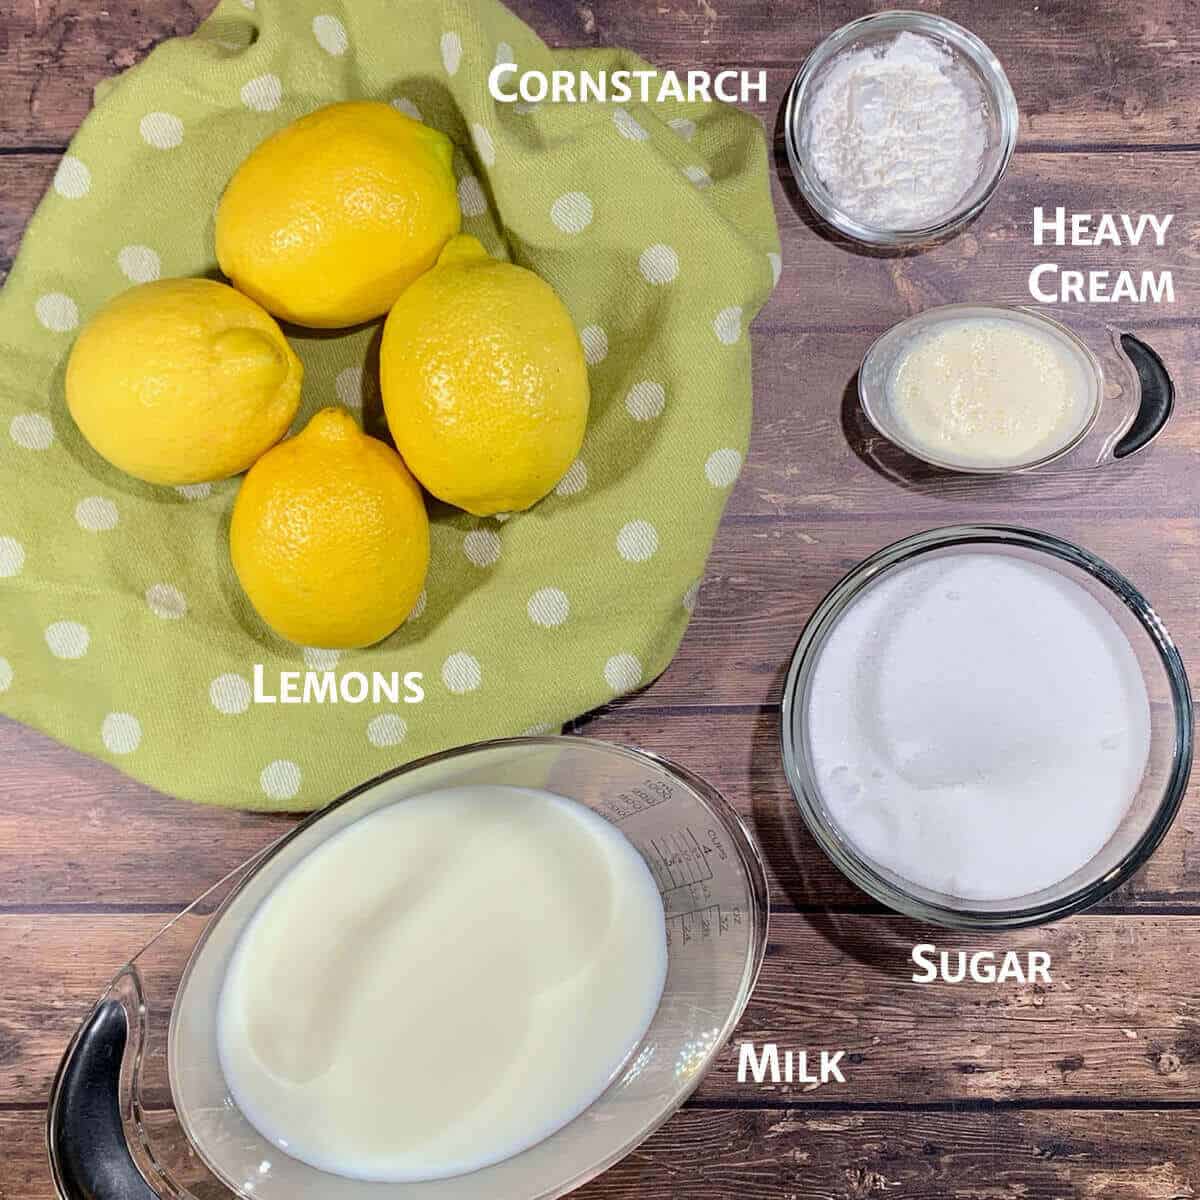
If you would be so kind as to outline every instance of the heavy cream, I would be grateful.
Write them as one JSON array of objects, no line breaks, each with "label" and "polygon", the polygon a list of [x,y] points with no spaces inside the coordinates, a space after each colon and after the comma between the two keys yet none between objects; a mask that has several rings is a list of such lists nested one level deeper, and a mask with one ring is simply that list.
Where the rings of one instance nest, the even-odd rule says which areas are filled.
[{"label": "heavy cream", "polygon": [[953,897],[984,901],[1020,898],[1065,879],[1096,856],[1117,829],[1141,784],[1150,752],[1151,720],[1146,684],[1136,654],[1117,622],[1093,595],[1074,580],[1036,561],[982,550],[917,560],[884,576],[860,595],[841,616],[818,654],[805,711],[809,754],[818,790],[832,821],[862,856],[915,884]]},{"label": "heavy cream", "polygon": [[654,879],[640,855],[616,828],[584,806],[547,792],[482,785],[443,790],[393,804],[347,827],[300,861],[264,900],[236,946],[222,989],[217,1019],[221,1067],[238,1108],[263,1136],[292,1156],[322,1170],[367,1181],[420,1181],[467,1173],[521,1152],[570,1122],[601,1094],[645,1034],[660,1001],[667,969],[664,911]]},{"label": "heavy cream", "polygon": [[1073,440],[1092,418],[1089,362],[1081,350],[1052,329],[1018,317],[997,314],[946,319],[923,326],[897,354],[885,384],[887,401],[897,426],[912,447],[929,459],[965,469],[1021,467],[1051,455]]}]

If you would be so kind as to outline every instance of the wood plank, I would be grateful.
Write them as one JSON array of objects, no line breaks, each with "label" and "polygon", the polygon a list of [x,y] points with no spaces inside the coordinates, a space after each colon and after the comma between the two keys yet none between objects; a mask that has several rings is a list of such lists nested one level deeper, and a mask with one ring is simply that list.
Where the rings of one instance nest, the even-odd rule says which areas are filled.
[{"label": "wood plank", "polygon": [[279,814],[252,814],[186,804],[159,794],[96,760],[69,749],[11,720],[0,721],[0,906],[78,907],[96,904],[154,908],[166,913],[177,911],[290,827],[294,820]]},{"label": "wood plank", "polygon": [[[932,11],[965,25],[987,42],[1006,68],[1021,110],[1021,138],[1039,142],[1124,143],[1200,141],[1200,117],[1191,101],[1196,57],[1200,54],[1200,32],[1187,6],[1152,0],[1059,0],[1053,4],[1018,5],[970,0],[919,0],[908,7]],[[771,122],[795,71],[820,38],[863,13],[896,7],[888,0],[822,0],[821,4],[801,6],[770,0],[728,0],[718,4],[686,0],[606,0],[596,6],[598,31],[604,42],[628,47],[661,67],[687,68],[702,64],[770,67],[767,105],[760,107]]]},{"label": "wood plank", "polygon": [[[581,1200],[711,1200],[715,1196],[762,1200],[863,1200],[890,1195],[909,1200],[943,1200],[952,1195],[981,1200],[1183,1200],[1200,1192],[1200,1114],[1138,1110],[1090,1111],[824,1114],[793,1108],[715,1110],[688,1105],[630,1156],[575,1194]],[[0,1112],[0,1142],[6,1150],[0,1200],[54,1200],[45,1157],[42,1114],[36,1112]]]},{"label": "wood plank", "polygon": [[[647,711],[628,703],[577,725],[584,734],[635,746],[673,759],[712,783],[750,825],[766,863],[774,908],[846,913],[877,908],[872,901],[844,878],[812,838],[802,820],[782,768],[778,733],[779,715],[770,707],[747,713],[692,711]],[[1195,804],[1200,781],[1194,781],[1172,828],[1149,862],[1099,907],[1095,912],[1196,912],[1200,904],[1200,817]]]},{"label": "wood plank", "polygon": [[1200,598],[1194,584],[1194,566],[1200,543],[1200,522],[1195,518],[1151,518],[1062,514],[1048,515],[1033,506],[985,515],[967,506],[933,519],[928,515],[850,517],[837,523],[798,519],[763,521],[727,519],[718,535],[689,631],[674,662],[638,702],[650,705],[759,705],[779,703],[786,666],[805,621],[825,594],[860,560],[904,536],[951,521],[974,521],[1003,516],[1074,541],[1104,558],[1135,583],[1154,605],[1178,644],[1186,665],[1200,663]]},{"label": "wood plank", "polygon": [[[1178,952],[1200,929],[1196,917],[1083,916],[1035,931],[973,938],[933,930],[893,916],[777,913],[773,920],[766,963],[734,1042],[722,1052],[697,1094],[709,1103],[918,1104],[988,1101],[1065,1104],[1111,1096],[1143,1104],[1195,1100],[1200,1071],[1200,995],[1191,958]],[[0,1017],[0,1103],[43,1103],[62,1050],[110,976],[161,927],[162,918],[148,915],[23,915],[0,915],[0,971],[6,982],[6,1013]],[[912,984],[911,947],[922,940],[947,948],[1045,950],[1052,955],[1053,984]],[[846,1050],[846,1085],[738,1084],[736,1040]],[[194,934],[184,930],[166,953],[158,950],[144,973],[151,1011],[163,1011]],[[150,1104],[168,1102],[155,1092]]]},{"label": "wood plank", "polygon": [[[1182,217],[1177,217],[1160,249],[1149,238],[1138,247],[1036,247],[1032,241],[1032,215],[1035,204],[1051,209],[1060,204],[1072,211],[1138,213],[1155,204],[1156,211],[1184,213],[1199,200],[1200,153],[1144,154],[1027,154],[1018,155],[992,203],[966,233],[919,254],[885,256],[861,252],[820,228],[796,191],[782,160],[776,166],[773,192],[785,266],[778,288],[756,323],[757,333],[850,327],[875,332],[928,306],[964,300],[1033,303],[1028,286],[1030,269],[1043,262],[1059,262],[1064,269],[1088,271],[1173,271],[1176,303],[1062,304],[1061,313],[1095,323],[1112,322],[1130,326],[1196,316],[1188,301],[1200,293],[1200,243],[1191,237]],[[54,164],[50,155],[16,154],[0,157],[0,270],[9,267],[25,225],[53,176]],[[838,297],[838,304],[814,306],[811,298],[817,284]],[[864,349],[871,339],[864,331]]]},{"label": "wood plank", "polygon": [[164,38],[189,33],[214,6],[214,0],[182,0],[144,5],[118,0],[108,4],[80,4],[65,0],[0,0],[0,52],[3,56],[5,102],[0,108],[0,147],[64,146],[90,108],[94,84],[135,64]]},{"label": "wood plank", "polygon": [[22,154],[0,156],[0,283],[4,280],[15,256],[28,221],[52,181],[58,160],[58,154]]},{"label": "wood plank", "polygon": [[[1115,287],[1116,271],[1131,270],[1140,283],[1142,270],[1173,272],[1175,303],[1065,303],[1059,306],[1063,316],[1129,325],[1196,316],[1195,299],[1200,292],[1200,249],[1185,218],[1200,177],[1200,153],[1028,153],[1016,156],[991,202],[975,222],[958,236],[915,254],[887,255],[857,247],[820,225],[800,196],[784,160],[777,157],[773,193],[785,267],[775,294],[757,321],[759,329],[853,325],[881,329],[916,312],[938,304],[966,301],[1035,304],[1029,285],[1030,271],[1044,262],[1058,263],[1063,270],[1110,270],[1109,289]],[[1149,232],[1138,246],[1036,246],[1033,241],[1033,210],[1037,205],[1053,217],[1056,206],[1075,212],[1099,213],[1178,213],[1158,248]],[[822,295],[838,297],[836,304],[812,305],[812,295],[818,287]],[[1042,291],[1057,289],[1053,280],[1041,278]]]},{"label": "wood plank", "polygon": [[[724,522],[690,629],[675,660],[649,689],[574,727],[584,733],[666,754],[711,780],[753,824],[771,866],[777,904],[859,908],[867,901],[833,869],[802,828],[780,765],[777,710],[785,670],[802,625],[823,595],[855,563],[883,545],[932,522],[913,517],[822,524],[798,520]],[[211,809],[173,800],[129,780],[111,768],[7,720],[0,723],[0,906],[74,909],[97,904],[176,911],[287,828],[291,818]],[[1144,588],[1177,638],[1186,663],[1200,661],[1200,600],[1192,583],[1200,530],[1198,520],[1072,518],[1038,522],[1100,553]],[[1200,821],[1189,801],[1151,862],[1112,899],[1111,909],[1200,905]]]},{"label": "wood plank", "polygon": [[[1196,516],[1195,462],[1200,446],[1200,407],[1188,400],[1200,390],[1200,326],[1159,325],[1136,328],[1139,335],[1159,352],[1176,382],[1178,400],[1173,418],[1151,449],[1128,460],[1098,469],[1076,459],[1018,476],[986,478],[937,471],[914,460],[877,434],[866,420],[857,397],[857,371],[878,330],[775,331],[754,337],[752,363],[754,415],[750,454],[727,507],[726,518],[760,520],[789,517],[805,523],[813,537],[846,535],[848,526],[904,513],[917,528],[964,521],[1001,521],[1053,528],[1077,518],[1108,519],[1117,530],[1124,519]],[[723,532],[722,538],[751,536],[747,529]],[[1119,378],[1119,364],[1114,356],[1108,373]],[[1105,335],[1095,330],[1090,336],[1099,343]]]},{"label": "wood plank", "polygon": [[[27,146],[65,146],[90,109],[93,89],[98,81],[113,76],[142,60],[162,39],[190,34],[215,6],[216,0],[178,0],[148,4],[117,0],[103,5],[74,3],[69,0],[0,0],[0,54],[3,58],[4,104],[0,106],[0,149]],[[586,45],[595,42],[594,5],[587,0],[564,4],[538,0],[510,0],[508,7],[529,22],[552,45]]]},{"label": "wood plank", "polygon": [[[1184,8],[1148,0],[1077,0],[1022,9],[967,0],[922,1],[917,7],[932,8],[967,25],[989,42],[1008,70],[1022,110],[1022,137],[1040,143],[1178,143],[1200,141],[1200,116],[1189,102],[1193,64],[1200,51],[1200,34]],[[771,127],[794,70],[823,34],[867,9],[888,8],[887,0],[874,0],[866,6],[847,0],[826,0],[817,15],[769,0],[730,0],[718,6],[681,0],[578,0],[566,5],[543,0],[522,0],[509,5],[552,45],[587,45],[597,40],[630,48],[663,68],[770,64],[767,103],[751,106]],[[10,64],[4,90],[9,101],[0,112],[0,146],[64,145],[89,108],[94,83],[138,62],[163,37],[190,33],[212,6],[212,0],[182,0],[142,7],[122,0],[103,6],[79,6],[63,0],[1,0],[0,19]]]},{"label": "wood plank", "polygon": [[[181,909],[227,873],[286,831],[297,818],[214,809],[166,797],[119,774],[116,770],[10,721],[0,721],[0,793],[6,798],[0,814],[0,908],[13,912],[154,912],[165,916]],[[655,708],[654,699],[675,689],[696,705],[695,688],[726,688],[740,680],[724,675],[732,657],[720,633],[710,633],[715,651],[689,674],[690,646],[652,690],[572,726],[583,734],[634,746],[675,759],[716,786],[753,829],[765,859],[775,908],[853,912],[879,908],[830,863],[803,825],[781,766],[777,710],[769,702],[756,711]],[[1191,800],[1200,786],[1198,779],[1167,837],[1147,864],[1096,911],[1109,912],[1200,910],[1200,819]]]}]

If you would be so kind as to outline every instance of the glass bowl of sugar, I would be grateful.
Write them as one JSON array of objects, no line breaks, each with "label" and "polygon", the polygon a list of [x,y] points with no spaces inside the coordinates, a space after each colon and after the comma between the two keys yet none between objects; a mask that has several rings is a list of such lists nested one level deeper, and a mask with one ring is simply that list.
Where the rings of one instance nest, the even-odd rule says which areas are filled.
[{"label": "glass bowl of sugar", "polygon": [[998,59],[979,38],[954,22],[922,12],[888,11],[854,20],[827,37],[811,53],[791,84],[785,107],[785,140],[790,168],[807,203],[826,223],[850,238],[876,247],[902,247],[937,241],[962,228],[986,206],[1005,172],[1017,139],[1019,113],[1013,91]]},{"label": "glass bowl of sugar", "polygon": [[983,525],[939,528],[904,539],[868,558],[836,585],[807,623],[790,664],[781,712],[784,769],[804,820],[821,848],[856,886],[897,912],[945,926],[972,929],[1025,927],[1055,920],[1094,904],[1141,868],[1165,835],[1186,790],[1193,754],[1192,707],[1187,675],[1169,632],[1142,594],[1111,566],[1071,542],[1031,529]]}]

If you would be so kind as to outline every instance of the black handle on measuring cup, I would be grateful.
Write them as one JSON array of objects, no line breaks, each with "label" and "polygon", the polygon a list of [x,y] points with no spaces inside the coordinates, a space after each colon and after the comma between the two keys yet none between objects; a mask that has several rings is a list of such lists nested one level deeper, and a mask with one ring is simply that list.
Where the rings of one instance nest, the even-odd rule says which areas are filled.
[{"label": "black handle on measuring cup", "polygon": [[76,1035],[62,1063],[52,1091],[47,1130],[48,1146],[53,1174],[61,1200],[158,1200],[130,1156],[119,1109],[119,1081],[128,1032],[127,1014],[119,1000],[111,998],[100,1002]]},{"label": "black handle on measuring cup", "polygon": [[1133,422],[1112,451],[1113,459],[1126,458],[1142,450],[1152,442],[1168,421],[1174,408],[1175,392],[1174,383],[1161,358],[1153,348],[1130,333],[1121,333],[1120,338],[1121,347],[1136,371],[1140,389],[1140,405]]}]

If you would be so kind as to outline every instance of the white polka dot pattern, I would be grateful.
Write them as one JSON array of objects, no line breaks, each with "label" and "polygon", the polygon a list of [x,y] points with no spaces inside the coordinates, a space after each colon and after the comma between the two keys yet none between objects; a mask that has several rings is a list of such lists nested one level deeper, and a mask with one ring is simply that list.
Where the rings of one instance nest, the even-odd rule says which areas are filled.
[{"label": "white polka dot pattern", "polygon": [[94,496],[80,500],[75,509],[75,519],[80,528],[90,532],[106,532],[116,527],[119,520],[119,512],[115,503],[109,498]]},{"label": "white polka dot pattern", "polygon": [[670,246],[661,243],[652,245],[643,251],[639,259],[639,270],[644,279],[649,283],[656,286],[668,284],[676,278],[680,266],[677,252]]},{"label": "white polka dot pattern", "polygon": [[152,112],[145,115],[139,123],[139,132],[145,144],[160,150],[169,150],[178,147],[184,139],[184,127],[180,117],[166,112]]},{"label": "white polka dot pattern", "polygon": [[349,48],[349,37],[344,25],[337,17],[327,14],[315,16],[312,22],[312,32],[321,48],[332,56],[339,57],[345,54]]},{"label": "white polka dot pattern", "polygon": [[101,738],[106,749],[111,753],[117,755],[126,755],[138,750],[142,737],[142,728],[137,718],[129,713],[116,712],[107,714],[101,725]]},{"label": "white polka dot pattern", "polygon": [[651,523],[639,519],[626,523],[617,534],[617,548],[621,558],[629,562],[638,563],[649,560],[658,551],[659,543],[657,531]]},{"label": "white polka dot pattern", "polygon": [[0,578],[11,578],[20,574],[24,567],[26,556],[24,546],[15,538],[7,535],[0,537]]},{"label": "white polka dot pattern", "polygon": [[462,177],[458,185],[458,194],[460,207],[465,217],[481,217],[487,213],[487,199],[479,180],[473,174]]},{"label": "white polka dot pattern", "polygon": [[626,395],[625,402],[626,409],[635,420],[648,421],[660,416],[665,406],[666,396],[664,386],[656,381],[644,380],[635,384]]},{"label": "white polka dot pattern", "polygon": [[713,320],[713,329],[718,341],[725,345],[734,345],[742,336],[742,310],[740,306],[731,306],[721,310]]},{"label": "white polka dot pattern", "polygon": [[561,497],[567,497],[579,494],[586,489],[588,481],[588,472],[586,466],[582,460],[577,459],[572,464],[562,479],[554,489],[554,493]]},{"label": "white polka dot pattern", "polygon": [[86,626],[74,621],[65,620],[53,623],[45,629],[45,641],[51,653],[57,658],[65,660],[74,660],[82,658],[87,653],[90,643],[90,635]]},{"label": "white polka dot pattern", "polygon": [[281,759],[272,761],[260,773],[260,788],[264,795],[274,801],[287,801],[295,798],[299,793],[302,782],[302,774],[300,768],[294,761]]},{"label": "white polka dot pattern", "polygon": [[477,567],[488,567],[494,565],[501,556],[502,544],[498,534],[491,530],[483,529],[470,531],[464,538],[463,549],[466,556]]},{"label": "white polka dot pattern", "polygon": [[89,193],[91,186],[91,174],[87,165],[78,158],[69,154],[62,157],[56,170],[53,184],[55,192],[60,196],[67,199],[81,199]]},{"label": "white polka dot pattern", "polygon": [[482,674],[481,665],[475,657],[463,651],[452,653],[445,661],[441,672],[444,685],[453,694],[464,694],[479,689],[482,682]]},{"label": "white polka dot pattern", "polygon": [[265,74],[248,80],[240,89],[240,98],[245,106],[257,112],[270,112],[278,108],[282,100],[282,83],[279,77],[273,74]]},{"label": "white polka dot pattern", "polygon": [[576,191],[564,194],[556,199],[549,210],[553,224],[561,231],[568,234],[579,234],[592,223],[594,212],[592,202],[586,194]]},{"label": "white polka dot pattern", "polygon": [[714,451],[705,462],[705,475],[709,483],[714,487],[725,488],[736,482],[742,466],[742,454],[734,448],[724,448]]},{"label": "white polka dot pattern", "polygon": [[454,76],[458,72],[461,62],[463,50],[461,39],[459,33],[449,30],[442,35],[440,43],[442,61],[447,74]]},{"label": "white polka dot pattern", "polygon": [[50,332],[63,333],[73,331],[79,324],[79,312],[76,302],[70,296],[60,292],[50,292],[39,297],[35,305],[35,313],[40,324]]},{"label": "white polka dot pattern", "polygon": [[13,416],[9,428],[10,438],[16,445],[24,449],[38,451],[45,451],[54,443],[54,431],[50,420],[41,413],[24,413]]},{"label": "white polka dot pattern", "polygon": [[490,131],[481,124],[477,123],[472,126],[472,138],[477,152],[481,161],[487,166],[494,166],[496,159],[496,154],[494,142]]},{"label": "white polka dot pattern", "polygon": [[567,621],[570,609],[568,597],[561,589],[554,587],[546,587],[538,590],[531,596],[527,604],[527,615],[534,624],[542,627],[551,628],[560,626]]},{"label": "white polka dot pattern", "polygon": [[142,245],[127,245],[118,252],[117,259],[119,268],[124,276],[133,283],[138,284],[151,282],[161,278],[161,261],[159,255],[152,248]]},{"label": "white polka dot pattern", "polygon": [[249,707],[252,699],[252,689],[250,683],[241,675],[234,673],[227,673],[217,677],[210,683],[209,694],[210,704],[220,713],[227,715],[243,714]]},{"label": "white polka dot pattern", "polygon": [[605,680],[612,691],[619,694],[632,691],[640,684],[643,672],[642,664],[636,656],[627,652],[614,655],[605,662],[603,672]]},{"label": "white polka dot pattern", "polygon": [[182,592],[173,585],[165,583],[157,583],[148,588],[145,594],[146,603],[153,614],[163,620],[178,620],[185,616],[187,611],[187,601]]},{"label": "white polka dot pattern", "polygon": [[367,728],[367,738],[371,745],[381,749],[398,745],[404,741],[408,731],[406,721],[396,714],[384,713],[373,717],[369,722]]}]

